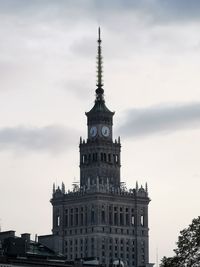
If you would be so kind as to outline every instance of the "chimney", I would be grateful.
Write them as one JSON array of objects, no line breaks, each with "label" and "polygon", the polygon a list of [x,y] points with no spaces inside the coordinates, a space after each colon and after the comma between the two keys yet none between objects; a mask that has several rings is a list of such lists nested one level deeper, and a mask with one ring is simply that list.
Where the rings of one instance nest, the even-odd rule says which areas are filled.
[{"label": "chimney", "polygon": [[23,233],[22,235],[21,233],[21,238],[26,241],[27,241],[28,244],[30,241],[30,234],[28,233]]}]

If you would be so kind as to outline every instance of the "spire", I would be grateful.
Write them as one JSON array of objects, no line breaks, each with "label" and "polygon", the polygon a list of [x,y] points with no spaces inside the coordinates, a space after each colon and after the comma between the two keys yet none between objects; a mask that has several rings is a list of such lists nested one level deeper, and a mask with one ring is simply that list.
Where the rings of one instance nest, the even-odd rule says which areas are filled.
[{"label": "spire", "polygon": [[136,191],[138,191],[138,181],[136,181]]},{"label": "spire", "polygon": [[146,193],[148,193],[148,185],[146,181],[145,188]]},{"label": "spire", "polygon": [[101,36],[101,31],[99,26],[98,31],[98,38],[97,43],[98,41],[98,46],[97,63],[97,82],[96,86],[97,84],[96,95],[96,100],[101,100],[103,99],[103,95],[104,91],[102,87],[103,87],[102,78],[102,63],[101,46],[101,41],[102,43]]}]

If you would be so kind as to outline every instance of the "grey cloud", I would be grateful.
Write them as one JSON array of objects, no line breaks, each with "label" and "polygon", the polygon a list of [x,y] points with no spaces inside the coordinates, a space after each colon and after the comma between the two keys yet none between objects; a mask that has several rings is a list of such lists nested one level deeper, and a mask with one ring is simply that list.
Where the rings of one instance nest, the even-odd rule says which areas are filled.
[{"label": "grey cloud", "polygon": [[9,150],[16,152],[50,152],[55,154],[68,151],[75,142],[79,135],[75,130],[60,126],[56,125],[49,125],[51,126],[41,127],[42,128],[36,127],[28,127],[20,126],[11,128],[11,127],[4,128],[0,128],[0,151]]},{"label": "grey cloud", "polygon": [[69,49],[71,50],[71,52],[79,56],[83,56],[89,58],[93,55],[94,55],[97,49],[96,50],[96,45],[94,35],[92,36],[84,37],[79,39],[79,40],[74,41],[71,45]]},{"label": "grey cloud", "polygon": [[125,122],[118,130],[119,133],[125,136],[130,137],[143,137],[151,135],[167,134],[182,130],[187,130],[200,128],[200,103],[189,103],[185,104],[173,104],[154,106],[146,108],[136,109],[132,109],[127,112],[125,118]]},{"label": "grey cloud", "polygon": [[85,77],[81,77],[80,80],[70,80],[63,84],[62,87],[63,88],[68,92],[69,92],[73,94],[77,97],[82,100],[83,99],[88,99],[92,92],[95,96],[95,88],[96,90],[95,84],[93,85],[91,81],[91,78],[88,74],[87,81]]},{"label": "grey cloud", "polygon": [[67,0],[69,1],[61,0],[56,1],[52,0],[28,0],[0,0],[0,9],[2,14],[9,13],[13,13],[26,14],[30,15],[35,13],[35,15],[41,16],[43,13],[44,18],[50,14],[54,14],[60,18],[65,14],[65,20],[70,21],[79,22],[83,21],[83,15],[87,15],[87,18],[95,18],[95,20],[99,18],[99,21],[103,21],[106,16],[112,16],[112,13],[119,12],[133,12],[137,11],[142,12],[148,16],[148,14],[153,17],[157,20],[165,21],[184,19],[184,20],[188,18],[193,19],[199,19],[200,5],[200,1],[196,0],[139,0],[141,1],[135,0],[100,0],[81,0],[77,1]]}]

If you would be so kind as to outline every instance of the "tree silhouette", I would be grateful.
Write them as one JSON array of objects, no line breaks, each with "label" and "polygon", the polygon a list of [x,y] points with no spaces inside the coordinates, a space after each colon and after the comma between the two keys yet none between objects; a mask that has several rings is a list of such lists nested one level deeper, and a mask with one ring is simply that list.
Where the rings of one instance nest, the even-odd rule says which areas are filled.
[{"label": "tree silhouette", "polygon": [[180,236],[178,238],[177,247],[178,248],[174,249],[175,255],[174,257],[163,257],[160,267],[199,267],[200,265],[200,215],[198,218],[194,219],[193,220],[189,227],[185,229],[180,232]]}]

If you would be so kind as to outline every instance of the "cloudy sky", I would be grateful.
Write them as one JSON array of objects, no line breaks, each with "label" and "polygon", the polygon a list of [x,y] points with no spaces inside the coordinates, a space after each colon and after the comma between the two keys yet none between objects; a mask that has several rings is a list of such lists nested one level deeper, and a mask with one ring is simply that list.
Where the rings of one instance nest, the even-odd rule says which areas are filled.
[{"label": "cloudy sky", "polygon": [[96,71],[97,29],[100,24],[102,30],[104,65],[104,85],[107,107],[116,112],[114,123],[115,137],[121,135],[122,145],[122,180],[131,188],[135,187],[136,180],[141,184],[148,182],[151,201],[149,210],[150,230],[150,260],[156,262],[156,250],[159,258],[172,255],[179,231],[188,225],[194,217],[199,216],[200,158],[200,74],[200,1],[189,0],[83,0],[0,0],[0,157],[0,222],[2,230],[16,229],[17,233],[28,232],[39,235],[51,233],[51,207],[50,202],[53,181],[59,184],[64,181],[67,188],[71,188],[71,184],[79,179],[79,159],[78,144],[80,135],[86,138],[86,118],[84,113],[92,107],[95,95]]}]

